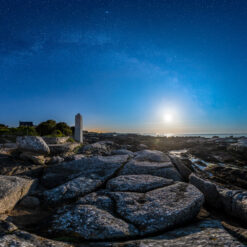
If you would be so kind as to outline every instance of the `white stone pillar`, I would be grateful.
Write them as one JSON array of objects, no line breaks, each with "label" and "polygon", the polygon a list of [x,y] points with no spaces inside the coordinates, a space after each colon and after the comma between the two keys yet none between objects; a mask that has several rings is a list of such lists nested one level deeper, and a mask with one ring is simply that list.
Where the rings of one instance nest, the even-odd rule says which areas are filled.
[{"label": "white stone pillar", "polygon": [[74,138],[77,142],[83,143],[83,127],[82,118],[81,114],[78,113],[75,117],[75,123]]}]

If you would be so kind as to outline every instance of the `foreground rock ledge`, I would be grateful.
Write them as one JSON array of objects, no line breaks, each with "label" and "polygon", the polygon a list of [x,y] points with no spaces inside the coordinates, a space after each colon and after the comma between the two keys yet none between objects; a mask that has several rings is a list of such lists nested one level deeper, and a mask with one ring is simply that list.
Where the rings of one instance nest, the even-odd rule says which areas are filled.
[{"label": "foreground rock ledge", "polygon": [[83,238],[89,240],[96,240],[113,239],[134,236],[138,234],[138,230],[133,226],[129,224],[122,220],[115,217],[109,213],[94,206],[90,205],[75,205],[77,206],[65,207],[58,211],[57,215],[53,218],[52,228],[54,229],[54,233],[58,232],[65,233],[70,236],[75,236]]},{"label": "foreground rock ledge", "polygon": [[193,247],[191,246],[200,247],[224,247],[242,247],[246,246],[238,241],[227,232],[222,226],[219,221],[215,220],[206,220],[198,223],[193,224],[186,227],[176,229],[155,237],[147,239],[140,240],[136,240],[123,243],[101,243],[103,244],[95,243],[89,244],[88,247]]},{"label": "foreground rock ledge", "polygon": [[204,199],[203,195],[196,187],[180,182],[175,184],[148,192],[144,194],[143,193],[123,192],[118,192],[112,193],[112,196],[116,202],[118,214],[124,219],[138,227],[142,235],[149,233],[154,233],[161,230],[165,230],[169,228],[193,219],[198,213],[203,203]]},{"label": "foreground rock ledge", "polygon": [[[52,232],[59,235],[64,234],[81,238],[93,240],[102,240],[122,238],[127,238],[130,236],[143,236],[150,233],[155,233],[186,222],[193,219],[198,213],[204,200],[203,195],[197,188],[191,185],[179,182],[175,184],[145,193],[125,192],[106,192],[111,199],[115,202],[115,210],[110,208],[105,210],[99,209],[96,197],[94,196],[92,203],[97,206],[89,205],[84,205],[86,201],[90,203],[88,199],[83,201],[83,197],[76,205],[66,206],[61,209],[53,216],[52,223]],[[80,201],[83,205],[79,205]]]}]

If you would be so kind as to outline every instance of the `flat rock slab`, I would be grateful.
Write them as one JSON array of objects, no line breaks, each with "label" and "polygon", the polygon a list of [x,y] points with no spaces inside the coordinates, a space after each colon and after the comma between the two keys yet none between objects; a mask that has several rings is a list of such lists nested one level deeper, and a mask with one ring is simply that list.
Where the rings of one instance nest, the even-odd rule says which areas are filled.
[{"label": "flat rock slab", "polygon": [[190,225],[186,227],[180,228],[173,230],[154,238],[150,239],[136,240],[123,243],[105,243],[105,245],[101,244],[98,245],[97,243],[89,244],[89,247],[101,247],[105,246],[110,247],[199,247],[207,247],[209,246],[220,247],[224,246],[229,247],[242,247],[246,246],[237,240],[226,231],[222,226],[219,221],[213,220],[207,220],[194,224]]},{"label": "flat rock slab", "polygon": [[113,176],[118,169],[122,166],[122,162],[126,161],[127,157],[126,155],[117,156],[101,157],[101,156],[90,158],[84,158],[59,165],[54,169],[54,166],[48,169],[47,173],[43,178],[46,185],[60,184],[54,188],[51,189],[44,192],[44,197],[45,201],[49,204],[56,204],[83,196],[96,190],[97,189],[112,176]]},{"label": "flat rock slab", "polygon": [[114,150],[110,153],[113,155],[128,155],[132,157],[134,156],[134,153],[132,151],[125,149],[116,149],[118,150]]},{"label": "flat rock slab", "polygon": [[45,171],[42,180],[43,185],[48,188],[53,188],[60,185],[65,183],[77,177],[82,177],[104,181],[112,177],[118,169],[120,169],[124,162],[126,162],[128,158],[128,155],[113,155],[115,156],[110,156],[104,157],[100,156],[88,157],[90,158],[85,157],[78,160],[71,161],[48,167]]},{"label": "flat rock slab", "polygon": [[161,151],[153,150],[143,150],[135,153],[135,155],[136,155],[134,159],[139,161],[143,161],[158,162],[169,162],[170,160],[170,158],[162,152]]},{"label": "flat rock slab", "polygon": [[13,209],[17,202],[25,196],[29,191],[31,187],[34,183],[34,180],[21,178],[20,177],[12,176],[2,176],[1,174],[0,179],[0,213],[4,213],[5,212]]},{"label": "flat rock slab", "polygon": [[93,205],[100,209],[106,210],[107,211],[112,212],[113,208],[113,202],[111,198],[104,193],[104,191],[97,191],[99,192],[94,192],[87,195],[81,198],[76,202],[77,204],[86,205]]},{"label": "flat rock slab", "polygon": [[49,204],[56,204],[71,199],[80,197],[93,191],[97,188],[103,184],[104,180],[87,178],[87,177],[82,176],[71,180],[57,187],[50,190],[44,192],[44,200]]},{"label": "flat rock slab", "polygon": [[23,151],[28,151],[43,154],[49,154],[50,152],[50,150],[48,146],[45,142],[42,137],[34,136],[19,136],[16,138],[16,142],[19,149]]},{"label": "flat rock slab", "polygon": [[169,228],[193,219],[198,213],[203,203],[204,199],[203,195],[195,186],[179,182],[179,183],[145,193],[123,192],[115,192],[111,193],[112,198],[115,200],[118,214],[124,219],[139,228],[142,235],[149,233],[154,233],[161,230],[165,230]]},{"label": "flat rock slab", "polygon": [[120,219],[115,217],[106,211],[99,209],[94,206],[90,205],[77,205],[73,206],[67,206],[59,210],[53,218],[52,223],[52,231],[56,234],[64,234],[68,235],[75,236],[89,240],[100,240],[121,238],[126,237],[133,236],[138,234],[138,230],[133,226]]},{"label": "flat rock slab", "polygon": [[120,172],[120,175],[138,175],[143,174],[157,176],[175,180],[176,181],[180,181],[182,180],[180,175],[176,169],[170,161],[166,162],[159,162],[141,161],[133,159],[128,162]]},{"label": "flat rock slab", "polygon": [[133,192],[142,192],[142,193],[156,189],[162,187],[173,184],[173,180],[155,176],[147,175],[123,175],[112,179],[107,182],[106,188],[112,191]]},{"label": "flat rock slab", "polygon": [[98,192],[94,192],[79,199],[76,203],[60,208],[53,216],[51,222],[51,233],[60,236],[63,234],[89,240],[100,240],[127,239],[130,237],[145,236],[151,233],[156,233],[162,230],[165,230],[193,219],[198,213],[204,200],[203,194],[193,185],[177,182],[178,183],[150,191],[146,193],[126,192],[111,192],[108,190],[103,190]]}]

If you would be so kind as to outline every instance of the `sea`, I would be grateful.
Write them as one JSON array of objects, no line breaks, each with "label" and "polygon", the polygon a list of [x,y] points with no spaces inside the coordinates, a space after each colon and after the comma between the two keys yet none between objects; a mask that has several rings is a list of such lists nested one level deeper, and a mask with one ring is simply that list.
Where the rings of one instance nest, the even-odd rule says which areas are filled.
[{"label": "sea", "polygon": [[233,137],[238,138],[243,137],[247,137],[247,133],[226,133],[220,134],[216,133],[212,134],[175,134],[171,133],[159,134],[161,133],[151,134],[146,133],[142,135],[158,136],[175,137],[198,137],[211,138],[216,136],[220,138]]}]

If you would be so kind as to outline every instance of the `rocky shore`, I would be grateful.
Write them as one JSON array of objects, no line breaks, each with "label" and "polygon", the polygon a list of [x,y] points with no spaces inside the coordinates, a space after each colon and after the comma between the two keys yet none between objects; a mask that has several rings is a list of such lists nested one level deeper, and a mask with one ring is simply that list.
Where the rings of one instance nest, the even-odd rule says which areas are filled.
[{"label": "rocky shore", "polygon": [[84,133],[85,141],[83,145],[75,142],[68,142],[68,138],[17,137],[16,143],[5,141],[0,147],[0,246],[28,247],[37,246],[56,246],[60,247],[77,246],[111,247],[166,246],[247,246],[247,138],[241,138],[163,137],[158,137],[135,135]]}]

